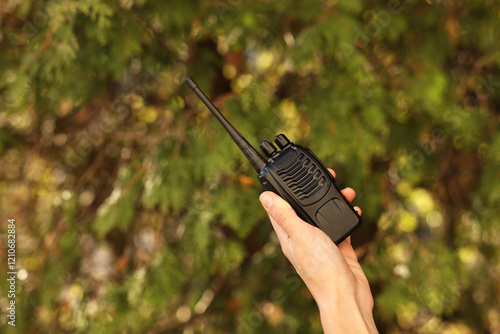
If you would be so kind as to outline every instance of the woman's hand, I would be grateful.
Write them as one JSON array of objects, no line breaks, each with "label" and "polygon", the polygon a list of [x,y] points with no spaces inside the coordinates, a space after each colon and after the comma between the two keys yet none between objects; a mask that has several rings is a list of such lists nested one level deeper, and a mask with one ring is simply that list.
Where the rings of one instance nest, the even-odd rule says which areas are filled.
[{"label": "woman's hand", "polygon": [[[285,255],[293,265],[307,286],[317,303],[320,311],[323,329],[325,333],[377,333],[372,313],[374,303],[368,281],[359,263],[356,255],[351,245],[349,237],[337,246],[324,232],[299,218],[289,204],[277,195],[271,192],[265,192],[260,195],[260,200],[267,212]],[[355,193],[353,189],[347,188],[341,192],[350,203],[354,199]],[[360,215],[362,213],[358,207],[354,207]],[[330,170],[330,171],[335,178],[335,172]]]}]

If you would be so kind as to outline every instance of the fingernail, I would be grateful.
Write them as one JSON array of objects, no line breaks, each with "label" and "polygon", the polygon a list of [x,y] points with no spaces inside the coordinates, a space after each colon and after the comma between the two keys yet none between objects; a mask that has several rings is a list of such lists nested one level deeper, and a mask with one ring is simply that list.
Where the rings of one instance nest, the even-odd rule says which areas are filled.
[{"label": "fingernail", "polygon": [[262,193],[264,194],[261,194],[259,200],[260,198],[261,203],[266,210],[268,210],[272,207],[273,203],[273,199],[272,196],[266,193]]}]

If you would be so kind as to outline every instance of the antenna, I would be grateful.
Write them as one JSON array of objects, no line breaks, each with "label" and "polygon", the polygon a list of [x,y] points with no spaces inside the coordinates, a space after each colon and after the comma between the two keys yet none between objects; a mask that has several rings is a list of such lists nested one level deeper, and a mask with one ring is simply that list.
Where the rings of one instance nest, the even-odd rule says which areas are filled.
[{"label": "antenna", "polygon": [[185,80],[186,83],[194,92],[207,107],[223,126],[255,169],[259,173],[266,166],[266,161],[248,142],[227,120],[207,97],[191,77],[187,77]]}]

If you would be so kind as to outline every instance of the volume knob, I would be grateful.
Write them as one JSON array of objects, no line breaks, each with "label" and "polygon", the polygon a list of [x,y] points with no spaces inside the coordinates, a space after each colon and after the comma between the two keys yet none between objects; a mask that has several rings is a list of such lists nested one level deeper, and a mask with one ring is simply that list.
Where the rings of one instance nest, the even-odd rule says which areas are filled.
[{"label": "volume knob", "polygon": [[275,137],[275,142],[278,146],[281,150],[282,149],[287,145],[290,143],[290,142],[287,137],[283,134],[280,134]]},{"label": "volume knob", "polygon": [[260,144],[260,149],[264,152],[266,156],[270,157],[277,153],[277,149],[268,139],[264,139]]}]

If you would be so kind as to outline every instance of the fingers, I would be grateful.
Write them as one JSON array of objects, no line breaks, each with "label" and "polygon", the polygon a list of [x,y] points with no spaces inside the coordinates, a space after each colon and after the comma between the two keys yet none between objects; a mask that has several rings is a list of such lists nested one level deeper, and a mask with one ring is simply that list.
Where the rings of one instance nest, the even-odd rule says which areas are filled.
[{"label": "fingers", "polygon": [[356,195],[355,191],[352,188],[348,187],[340,191],[349,202],[352,202]]},{"label": "fingers", "polygon": [[[341,191],[345,198],[350,202],[355,198],[356,194],[354,190],[352,188],[348,187]],[[336,173],[333,169],[329,168],[328,167],[329,172],[333,175],[334,178],[336,178]],[[360,209],[359,212],[361,211]]]},{"label": "fingers", "polygon": [[[266,210],[273,223],[273,221],[287,233],[292,238],[300,232],[304,226],[304,222],[298,217],[290,205],[280,197],[272,192],[266,191],[260,195],[260,200],[263,206]],[[279,229],[275,228],[276,232],[280,231],[277,235],[281,239],[286,237]]]},{"label": "fingers", "polygon": [[[348,187],[341,191],[345,198],[350,202],[352,202],[354,199],[356,195],[355,191],[352,188]],[[360,216],[362,214],[362,210],[357,206],[354,207],[354,208]],[[336,176],[336,172],[333,169],[329,168],[328,169],[335,179]]]},{"label": "fingers", "polygon": [[329,172],[333,175],[334,178],[336,178],[336,173],[333,169],[329,168],[328,167]]},{"label": "fingers", "polygon": [[348,236],[348,237],[343,240],[345,241],[342,241],[339,245],[339,246],[345,244],[351,245],[351,236]]}]

